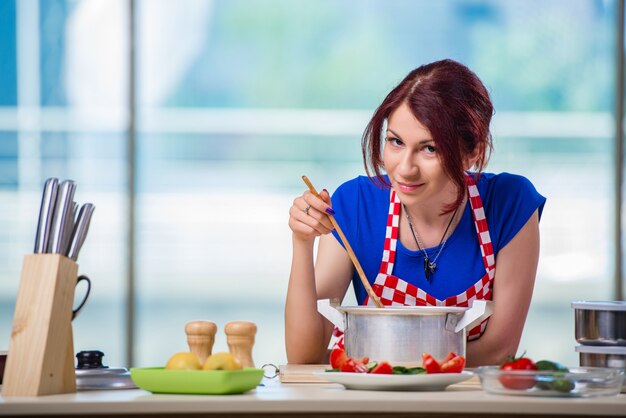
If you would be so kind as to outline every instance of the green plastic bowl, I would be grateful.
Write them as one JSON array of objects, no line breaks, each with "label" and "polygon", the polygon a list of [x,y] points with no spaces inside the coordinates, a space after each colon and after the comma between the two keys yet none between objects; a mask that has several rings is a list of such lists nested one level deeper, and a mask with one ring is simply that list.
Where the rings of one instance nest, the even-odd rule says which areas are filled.
[{"label": "green plastic bowl", "polygon": [[140,388],[153,393],[192,394],[241,394],[256,387],[263,377],[263,369],[247,368],[240,370],[230,371],[216,370],[212,371],[198,370],[167,370],[161,367],[153,368],[131,368],[130,372],[132,381]]}]

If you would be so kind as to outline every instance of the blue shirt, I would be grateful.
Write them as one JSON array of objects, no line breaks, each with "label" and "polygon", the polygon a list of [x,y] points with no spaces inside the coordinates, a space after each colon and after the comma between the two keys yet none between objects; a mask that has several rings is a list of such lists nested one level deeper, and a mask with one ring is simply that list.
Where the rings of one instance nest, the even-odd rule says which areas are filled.
[{"label": "blue shirt", "polygon": [[[407,250],[398,238],[393,275],[421,289],[440,300],[463,293],[486,274],[470,205],[467,201],[458,225],[447,241],[436,262],[437,268],[430,281],[426,280],[423,267],[424,257],[423,252]],[[353,249],[370,283],[373,284],[379,272],[382,259],[390,196],[389,189],[374,184],[368,177],[360,176],[341,184],[332,197],[332,205],[336,213],[335,218]],[[495,255],[510,242],[537,209],[540,217],[546,200],[525,177],[507,173],[496,174],[482,173],[477,183],[478,190],[483,204]],[[355,269],[352,280],[358,303],[363,304],[367,294]],[[431,259],[437,254],[438,247],[425,249]],[[342,243],[334,230],[333,235]]]}]

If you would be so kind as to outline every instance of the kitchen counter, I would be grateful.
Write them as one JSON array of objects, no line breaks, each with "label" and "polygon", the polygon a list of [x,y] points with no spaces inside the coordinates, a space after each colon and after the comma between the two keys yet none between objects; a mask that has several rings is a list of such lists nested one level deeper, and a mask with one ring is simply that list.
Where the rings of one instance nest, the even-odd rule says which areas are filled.
[{"label": "kitchen counter", "polygon": [[224,415],[235,417],[303,416],[308,417],[358,417],[392,416],[405,418],[433,416],[448,417],[475,417],[489,415],[490,417],[569,416],[575,417],[626,416],[626,394],[622,393],[617,396],[589,398],[550,398],[490,395],[483,391],[479,385],[452,384],[446,391],[434,392],[394,392],[347,390],[342,385],[323,383],[281,383],[277,380],[263,379],[263,385],[243,395],[155,395],[139,389],[129,390],[87,391],[71,394],[24,398],[0,398],[0,416],[86,415],[134,417],[145,415],[164,417],[192,416],[196,417]]}]

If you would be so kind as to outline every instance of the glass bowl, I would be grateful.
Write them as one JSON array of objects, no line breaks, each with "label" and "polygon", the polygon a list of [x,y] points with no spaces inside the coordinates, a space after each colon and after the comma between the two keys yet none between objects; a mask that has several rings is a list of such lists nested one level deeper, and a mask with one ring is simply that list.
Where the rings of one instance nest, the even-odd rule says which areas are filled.
[{"label": "glass bowl", "polygon": [[592,367],[571,368],[568,372],[552,371],[501,371],[498,366],[483,366],[474,370],[479,377],[483,388],[488,393],[496,394],[526,396],[569,397],[579,397],[612,396],[620,393],[624,379],[624,371],[619,369]]}]

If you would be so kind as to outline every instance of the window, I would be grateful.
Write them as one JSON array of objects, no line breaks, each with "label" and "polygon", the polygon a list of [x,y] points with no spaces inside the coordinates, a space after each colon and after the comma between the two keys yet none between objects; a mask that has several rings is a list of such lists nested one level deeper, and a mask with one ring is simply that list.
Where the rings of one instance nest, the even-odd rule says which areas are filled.
[{"label": "window", "polygon": [[[105,364],[126,366],[126,289],[129,270],[127,231],[133,225],[136,236],[133,366],[163,365],[171,353],[187,349],[183,324],[200,318],[216,322],[219,328],[213,351],[227,351],[223,327],[230,320],[249,320],[259,324],[254,356],[256,363],[284,364],[283,309],[291,257],[287,212],[293,198],[305,188],[299,177],[306,173],[316,186],[333,191],[342,181],[363,173],[359,139],[371,113],[388,91],[414,66],[448,57],[467,63],[489,87],[497,111],[492,126],[496,150],[486,171],[508,171],[528,176],[548,201],[541,221],[542,249],[533,301],[519,350],[576,365],[572,299],[612,299],[612,272],[613,188],[615,1],[394,1],[185,0],[176,3],[163,0],[137,1],[135,15],[137,77],[129,77],[129,1],[36,1],[0,1],[0,232],[2,269],[0,279],[0,348],[7,345],[22,256],[31,250],[42,184],[47,177],[73,178],[78,184],[77,199],[97,206],[89,236],[79,258],[80,270],[93,279],[92,298],[74,324],[75,349],[100,349],[106,353]],[[129,219],[127,176],[132,165],[136,174],[135,219]],[[127,128],[130,118],[136,122],[136,159],[129,161]],[[131,87],[136,93],[137,107],[129,112],[127,98]]]}]

